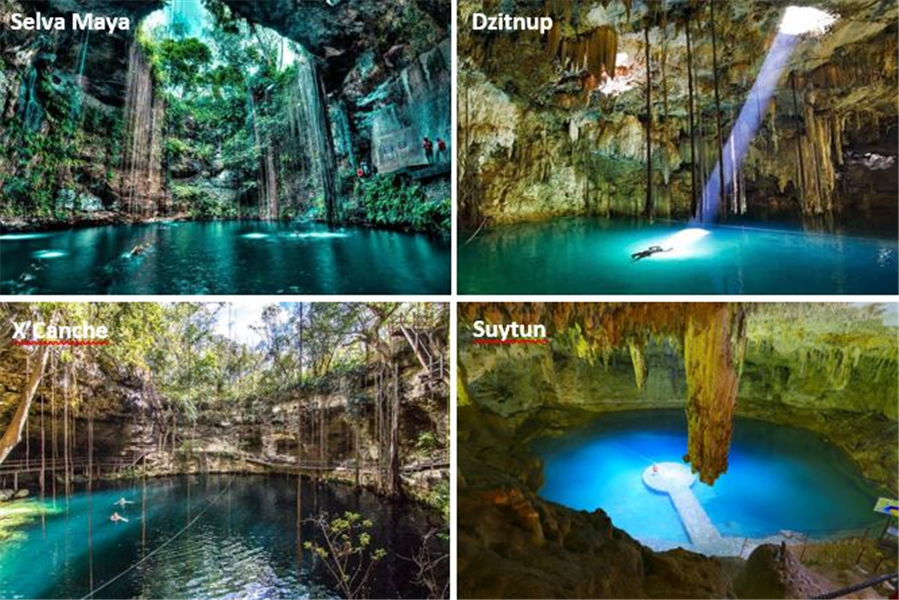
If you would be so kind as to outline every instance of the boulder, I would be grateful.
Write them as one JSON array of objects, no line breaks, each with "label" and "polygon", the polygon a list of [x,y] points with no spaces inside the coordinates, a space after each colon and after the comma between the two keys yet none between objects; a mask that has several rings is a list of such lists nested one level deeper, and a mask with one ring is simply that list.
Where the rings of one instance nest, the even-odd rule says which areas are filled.
[{"label": "boulder", "polygon": [[785,545],[764,544],[756,548],[749,557],[745,567],[734,583],[738,598],[808,598],[820,595],[836,587],[830,584],[826,579],[804,566]]}]

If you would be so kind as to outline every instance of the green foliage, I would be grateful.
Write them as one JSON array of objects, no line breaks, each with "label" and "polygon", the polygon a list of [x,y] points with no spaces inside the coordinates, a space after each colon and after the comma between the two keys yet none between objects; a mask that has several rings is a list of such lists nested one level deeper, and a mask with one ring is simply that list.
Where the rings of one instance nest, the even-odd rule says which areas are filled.
[{"label": "green foliage", "polygon": [[84,164],[78,153],[83,136],[82,127],[83,113],[81,109],[82,93],[80,88],[70,81],[52,82],[49,77],[38,75],[35,91],[44,102],[44,125],[38,129],[30,129],[19,119],[15,118],[3,123],[3,137],[13,150],[9,163],[12,168],[6,168],[0,175],[0,199],[9,213],[45,217],[56,217],[60,209],[57,205],[57,192],[62,184],[60,173],[68,173]]},{"label": "green foliage", "polygon": [[377,225],[437,233],[449,233],[451,226],[452,210],[450,198],[440,201],[432,201],[427,198],[421,187],[416,184],[411,184],[391,174],[375,176],[360,183],[360,207],[367,222]]},{"label": "green foliage", "polygon": [[429,431],[423,431],[418,436],[415,443],[415,448],[420,451],[427,453],[437,448],[439,444],[437,439],[433,432]]},{"label": "green foliage", "polygon": [[166,155],[173,161],[178,161],[188,153],[189,149],[189,145],[180,139],[171,137],[167,139],[164,148]]},{"label": "green foliage", "polygon": [[202,219],[237,218],[237,206],[212,194],[205,190],[189,184],[173,184],[171,189],[176,211],[188,213],[193,218]]},{"label": "green foliage", "polygon": [[385,549],[373,547],[371,532],[373,525],[372,521],[362,518],[360,514],[346,511],[343,516],[328,520],[326,513],[309,520],[319,528],[322,541],[304,541],[304,548],[314,553],[324,564],[343,593],[344,597],[350,599],[364,597],[373,565],[384,558],[387,553]]},{"label": "green foliage", "polygon": [[178,89],[181,93],[185,93],[198,85],[200,77],[206,67],[211,63],[213,56],[211,49],[199,39],[191,37],[182,39],[166,38],[156,45],[154,66],[157,66],[165,82]]}]

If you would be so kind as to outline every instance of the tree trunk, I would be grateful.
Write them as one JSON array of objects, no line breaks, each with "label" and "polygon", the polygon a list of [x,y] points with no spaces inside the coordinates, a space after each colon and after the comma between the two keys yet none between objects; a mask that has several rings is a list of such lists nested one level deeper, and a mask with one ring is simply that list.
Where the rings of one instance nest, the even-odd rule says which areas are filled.
[{"label": "tree trunk", "polygon": [[399,365],[394,363],[393,388],[392,401],[390,407],[389,471],[390,485],[389,491],[391,496],[397,496],[401,494],[400,468],[399,427],[398,421],[399,411]]},{"label": "tree trunk", "polygon": [[360,475],[359,452],[359,426],[358,419],[354,421],[354,453],[355,475],[355,485],[356,489],[360,489]]},{"label": "tree trunk", "polygon": [[13,449],[21,440],[24,427],[37,389],[42,379],[51,346],[41,346],[38,352],[37,359],[29,374],[24,388],[21,393],[19,405],[8,428],[0,440],[0,465]]}]

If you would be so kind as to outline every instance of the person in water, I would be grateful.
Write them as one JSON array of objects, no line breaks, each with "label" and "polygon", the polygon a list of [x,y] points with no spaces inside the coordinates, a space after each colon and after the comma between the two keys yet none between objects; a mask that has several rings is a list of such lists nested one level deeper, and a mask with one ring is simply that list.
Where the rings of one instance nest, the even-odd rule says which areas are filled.
[{"label": "person in water", "polygon": [[129,521],[127,518],[123,517],[116,512],[115,512],[111,515],[110,520],[115,523],[122,522],[128,523]]},{"label": "person in water", "polygon": [[135,503],[131,501],[127,501],[123,496],[119,500],[114,503],[114,505],[117,505],[123,508],[128,504],[131,504]]},{"label": "person in water", "polygon": [[650,257],[655,254],[658,253],[670,252],[673,248],[664,249],[660,246],[654,245],[645,250],[637,252],[631,254],[632,259],[634,262]]}]

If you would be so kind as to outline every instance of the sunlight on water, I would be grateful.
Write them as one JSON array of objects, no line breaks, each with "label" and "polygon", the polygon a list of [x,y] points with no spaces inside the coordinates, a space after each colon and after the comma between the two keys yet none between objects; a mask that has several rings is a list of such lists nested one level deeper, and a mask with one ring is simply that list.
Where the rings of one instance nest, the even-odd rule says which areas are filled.
[{"label": "sunlight on water", "polygon": [[[449,293],[450,283],[450,246],[448,238],[349,226],[331,230],[317,223],[238,221],[216,221],[87,227],[43,233],[47,239],[29,239],[1,244],[0,293],[96,294],[283,294],[292,293],[339,294],[426,294]],[[65,258],[48,259],[47,250],[67,253]]]},{"label": "sunlight on water", "polygon": [[691,258],[709,254],[713,247],[709,244],[699,244],[703,239],[710,235],[709,231],[699,228],[687,228],[665,238],[649,242],[645,247],[656,246],[662,247],[663,251],[655,254],[650,258],[654,260],[673,260]]},{"label": "sunlight on water", "polygon": [[48,259],[61,258],[67,256],[68,253],[63,251],[57,250],[51,250],[47,249],[34,252],[33,255],[35,258],[42,259]]},{"label": "sunlight on water", "polygon": [[287,237],[299,239],[336,239],[349,237],[349,233],[331,232],[308,232],[300,233],[294,232],[287,235]]},{"label": "sunlight on water", "polygon": [[[845,454],[810,432],[749,419],[736,418],[728,471],[711,486],[697,481],[691,489],[722,535],[762,537],[786,530],[809,533],[814,537],[827,537],[840,531],[861,529],[879,521],[871,510],[879,491],[861,475]],[[683,411],[659,410],[653,411],[629,411],[601,416],[592,424],[558,438],[539,440],[533,449],[544,460],[544,484],[539,493],[544,498],[580,510],[604,509],[615,525],[642,540],[662,540],[685,543],[689,541],[679,517],[668,496],[648,489],[641,475],[652,463],[681,462],[688,445]]]},{"label": "sunlight on water", "polygon": [[0,235],[0,241],[15,241],[26,240],[39,239],[43,238],[50,237],[50,233],[21,233],[17,234],[6,234]]},{"label": "sunlight on water", "polygon": [[[545,222],[500,226],[480,232],[470,243],[459,245],[458,273],[460,293],[479,294],[895,294],[899,288],[896,239],[829,234],[763,227],[703,226],[703,237],[686,223],[667,222],[641,223],[623,219],[571,218]],[[669,252],[659,252],[636,262],[631,255],[657,245],[665,249],[677,245]],[[466,240],[471,232],[460,232],[460,240]],[[680,246],[681,236],[686,236],[687,246]]]}]

